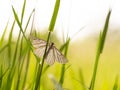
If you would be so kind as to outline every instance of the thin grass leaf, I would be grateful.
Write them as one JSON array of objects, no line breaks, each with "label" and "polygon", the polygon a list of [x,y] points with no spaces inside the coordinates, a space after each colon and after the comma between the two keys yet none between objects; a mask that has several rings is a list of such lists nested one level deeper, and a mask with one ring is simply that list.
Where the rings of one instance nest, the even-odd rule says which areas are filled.
[{"label": "thin grass leaf", "polygon": [[44,69],[43,73],[45,73],[48,69],[50,66],[51,65],[47,65]]},{"label": "thin grass leaf", "polygon": [[[19,88],[20,81],[22,69],[24,60],[25,59],[21,60],[25,53],[26,56],[27,52],[26,52],[28,49],[29,48],[23,49],[23,46],[25,46],[25,43],[23,43],[23,37],[22,35],[20,46],[20,51],[18,65],[18,71],[19,69],[18,76],[20,78],[18,78],[16,90]],[[29,24],[31,17],[34,11],[35,10],[33,10],[30,15],[28,19],[27,23],[25,27],[24,33],[26,33],[27,28]],[[22,87],[23,90],[24,86],[24,84]],[[28,44],[27,47],[29,47]],[[25,78],[24,81],[26,81]],[[20,67],[20,65],[21,65],[21,66]]]},{"label": "thin grass leaf", "polygon": [[85,86],[85,83],[82,71],[82,69],[79,69],[79,75],[82,86],[83,87],[82,90],[87,90]]},{"label": "thin grass leaf", "polygon": [[[27,28],[30,22],[32,16],[35,12],[35,9],[33,9],[27,21],[27,23],[25,27],[24,32],[26,33]],[[32,27],[31,30],[32,32]]]},{"label": "thin grass leaf", "polygon": [[9,73],[7,78],[7,82],[6,86],[7,86],[5,90],[11,90],[12,85],[14,76],[15,70],[17,68],[13,67],[11,69],[10,67]]},{"label": "thin grass leaf", "polygon": [[53,14],[51,20],[49,27],[49,31],[53,31],[54,29],[55,24],[58,13],[60,5],[60,0],[56,0],[56,1]]},{"label": "thin grass leaf", "polygon": [[43,67],[45,59],[47,52],[48,45],[51,33],[52,32],[49,32],[46,45],[44,53],[42,60],[42,63],[38,65],[37,78],[36,79],[35,90],[39,90],[40,86],[40,82],[42,74]]},{"label": "thin grass leaf", "polygon": [[13,30],[15,25],[15,21],[14,21],[10,30],[8,42],[8,55],[9,59],[8,63],[9,61],[9,65],[10,67],[11,58],[12,54],[11,56],[11,48],[12,38]]},{"label": "thin grass leaf", "polygon": [[22,9],[21,19],[21,23],[22,25],[24,15],[26,4],[26,0],[24,0],[24,3]]},{"label": "thin grass leaf", "polygon": [[40,88],[40,84],[42,73],[44,63],[47,52],[48,45],[51,33],[53,31],[55,24],[55,20],[56,22],[57,15],[59,8],[60,0],[56,0],[56,1],[53,14],[52,17],[49,27],[49,33],[47,38],[47,42],[44,53],[42,61],[42,62],[41,66],[39,63],[38,69],[37,73],[38,71],[36,81],[35,90],[38,90]]},{"label": "thin grass leaf", "polygon": [[39,63],[36,62],[35,71],[34,72],[34,76],[32,81],[31,88],[32,90],[36,89],[35,88],[34,84],[35,86],[36,84],[37,72],[36,72],[38,68],[39,64]]},{"label": "thin grass leaf", "polygon": [[2,77],[2,73],[3,73],[2,69],[2,65],[1,64],[0,71],[0,89],[1,87],[3,78]]},{"label": "thin grass leaf", "polygon": [[[17,83],[16,87],[17,85],[16,90],[20,89],[19,88],[19,84],[21,72],[19,72],[20,66],[20,62],[22,62],[21,57],[22,59],[22,48],[23,36],[22,39],[20,41],[20,52],[18,64],[18,79]],[[20,21],[21,24],[20,24],[22,28],[22,24],[24,15],[26,4],[26,0],[24,0],[24,4],[23,4],[21,18],[21,23]],[[18,41],[19,41],[21,33],[21,29],[19,32]],[[26,27],[28,25],[27,23]],[[26,31],[25,29],[24,32]],[[15,15],[18,16],[16,18],[19,16]],[[18,20],[19,22],[19,19]],[[20,69],[20,71],[21,71],[21,70]]]},{"label": "thin grass leaf", "polygon": [[89,90],[87,86],[86,85],[82,83],[83,82],[75,78],[73,78],[73,79],[82,85],[83,89],[81,90]]},{"label": "thin grass leaf", "polygon": [[118,74],[115,79],[114,86],[113,85],[113,90],[118,90],[118,85],[119,87],[118,82],[118,78],[119,80],[118,76]]},{"label": "thin grass leaf", "polygon": [[53,31],[55,24],[55,20],[56,22],[57,15],[59,8],[60,0],[56,0],[56,1],[53,14],[52,17],[49,27],[49,33],[47,39],[47,41],[44,53],[41,65],[39,63],[37,74],[36,82],[35,86],[35,90],[38,90],[40,88],[40,84],[42,73],[43,68],[46,54],[47,54],[47,50],[50,37],[52,31]]},{"label": "thin grass leaf", "polygon": [[15,20],[16,20],[19,27],[20,27],[20,31],[21,31],[24,37],[28,44],[30,44],[26,37],[22,28],[21,22],[19,20],[17,13],[16,13],[14,8],[13,7],[12,5],[12,9],[14,14]]},{"label": "thin grass leaf", "polygon": [[[31,31],[30,31],[30,35],[34,35],[35,37],[36,35],[34,35],[34,32],[35,32],[35,34],[36,34],[36,31],[34,27],[34,21],[35,21],[35,8],[33,10],[34,11],[34,14],[33,14],[32,25],[31,25]],[[33,31],[35,31],[33,32]]]},{"label": "thin grass leaf", "polygon": [[37,71],[37,75],[35,85],[35,90],[39,90],[40,88],[40,81],[42,70],[41,69],[41,65],[39,63]]},{"label": "thin grass leaf", "polygon": [[6,33],[9,21],[9,19],[6,25],[4,30],[2,31],[4,31],[0,40],[0,47],[1,47]]},{"label": "thin grass leaf", "polygon": [[0,54],[1,53],[8,47],[8,44],[4,45],[0,50]]},{"label": "thin grass leaf", "polygon": [[102,53],[104,45],[105,42],[108,29],[110,17],[111,15],[111,10],[109,10],[106,20],[104,28],[102,33],[101,42],[100,49],[100,53]]},{"label": "thin grass leaf", "polygon": [[24,89],[26,84],[25,85],[26,81],[26,77],[27,79],[29,65],[30,59],[30,48],[28,51],[26,64],[25,70],[25,74],[23,75],[25,75],[23,79],[22,90]]},{"label": "thin grass leaf", "polygon": [[[65,64],[63,64],[61,69],[61,73],[60,77],[59,82],[61,85],[62,87],[64,80],[65,68]],[[70,42],[70,38],[69,38],[66,43],[65,46],[63,45],[65,48],[65,53],[64,51],[65,58],[67,56],[69,44]],[[61,51],[63,48],[62,46]]]},{"label": "thin grass leaf", "polygon": [[[18,49],[19,45],[18,47],[20,40],[21,31],[19,31],[19,34],[17,39],[17,43],[15,49],[14,56],[12,62],[12,66],[10,70],[9,75],[7,79],[8,80],[7,85],[8,87],[5,89],[11,89],[12,84],[13,80],[16,67],[15,64],[16,66],[16,60],[18,52]],[[19,21],[17,14],[15,12],[14,8],[12,7],[14,13],[15,19],[20,26],[22,27],[20,22]],[[12,32],[12,31],[11,30],[11,32]]]},{"label": "thin grass leaf", "polygon": [[[35,9],[34,11],[34,8],[30,15],[28,19],[27,23],[24,30],[24,32],[25,34],[28,26],[33,13],[34,13]],[[20,47],[20,53],[19,60],[22,56],[23,50],[22,51],[23,47],[23,35],[21,40]]]},{"label": "thin grass leaf", "polygon": [[106,36],[107,34],[109,22],[110,17],[111,13],[111,10],[109,10],[106,20],[104,28],[102,33],[100,33],[99,38],[98,45],[97,49],[98,48],[97,50],[96,57],[95,61],[93,74],[92,79],[90,85],[90,90],[94,90],[94,88],[96,76],[98,65],[100,56],[103,50],[104,45]]},{"label": "thin grass leaf", "polygon": [[3,73],[3,69],[1,64],[0,73],[0,89],[1,87],[3,78],[9,69],[9,66]]}]

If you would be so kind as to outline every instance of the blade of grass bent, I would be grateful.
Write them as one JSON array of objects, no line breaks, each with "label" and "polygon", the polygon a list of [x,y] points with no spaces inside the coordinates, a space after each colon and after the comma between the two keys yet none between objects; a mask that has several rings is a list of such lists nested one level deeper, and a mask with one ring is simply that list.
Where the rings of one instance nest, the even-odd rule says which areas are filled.
[{"label": "blade of grass bent", "polygon": [[[19,87],[19,86],[21,75],[22,70],[23,66],[24,59],[22,60],[21,60],[24,55],[23,56],[24,53],[22,52],[25,52],[23,48],[23,44],[24,46],[26,45],[24,44],[23,43],[23,37],[22,35],[20,46],[20,52],[19,59],[18,68],[19,72],[18,73],[19,77],[18,75],[19,79],[18,77],[17,87],[18,85],[17,90]],[[25,27],[24,33],[26,33],[27,28],[30,21],[31,17],[33,13],[33,10],[32,12],[29,17],[29,18]],[[27,50],[26,48],[25,50]],[[26,52],[25,54],[27,54]],[[20,65],[21,65],[21,66],[20,67]],[[23,86],[23,88],[24,88],[24,87]]]},{"label": "blade of grass bent", "polygon": [[24,33],[23,29],[21,25],[21,22],[19,20],[17,13],[16,13],[14,8],[13,7],[12,5],[12,9],[14,14],[15,20],[16,20],[21,32],[22,32],[23,35],[27,43],[31,46],[31,45],[27,39],[27,38]]},{"label": "blade of grass bent", "polygon": [[[16,60],[18,52],[18,47],[20,46],[18,46],[20,42],[21,31],[19,31],[19,35],[18,36],[16,45],[13,59],[12,64],[12,66],[9,74],[8,81],[10,80],[11,81],[7,83],[8,85],[7,90],[9,88],[10,89],[12,85],[13,77],[14,77],[15,69]],[[16,13],[16,17],[19,17],[17,15]],[[21,24],[22,22],[19,24],[22,26]],[[23,19],[22,17],[21,20]],[[15,13],[15,10],[14,11]],[[15,15],[15,14],[14,13],[14,15]],[[15,19],[16,21],[16,18]]]}]

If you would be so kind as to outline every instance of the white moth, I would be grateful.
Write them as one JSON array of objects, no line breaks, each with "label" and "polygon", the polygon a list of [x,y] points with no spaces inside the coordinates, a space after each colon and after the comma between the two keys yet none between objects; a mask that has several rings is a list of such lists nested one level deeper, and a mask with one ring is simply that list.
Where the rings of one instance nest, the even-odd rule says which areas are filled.
[{"label": "white moth", "polygon": [[[45,58],[46,63],[49,65],[55,64],[53,63],[56,61],[63,64],[67,63],[68,61],[64,56],[54,45],[54,43],[48,43],[48,46]],[[32,44],[35,49],[34,50],[35,55],[39,56],[37,57],[42,57],[42,59],[45,51],[45,50],[47,42],[43,40],[33,36],[30,36],[30,39]]]}]

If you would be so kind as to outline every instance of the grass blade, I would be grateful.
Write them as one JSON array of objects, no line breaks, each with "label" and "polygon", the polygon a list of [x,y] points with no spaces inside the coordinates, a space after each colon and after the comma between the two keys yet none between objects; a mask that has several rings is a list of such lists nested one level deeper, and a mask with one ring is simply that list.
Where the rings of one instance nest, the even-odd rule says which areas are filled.
[{"label": "grass blade", "polygon": [[113,88],[113,90],[118,90],[118,76],[116,76],[115,81]]},{"label": "grass blade", "polygon": [[55,24],[58,13],[60,4],[60,0],[56,0],[56,1],[53,14],[52,17],[49,27],[49,31],[53,31],[54,29]]},{"label": "grass blade", "polygon": [[23,90],[25,86],[26,80],[28,73],[29,64],[30,60],[30,50],[29,48],[28,52],[26,64],[25,71],[25,75],[23,79],[22,90]]},{"label": "grass blade", "polygon": [[20,21],[19,20],[17,13],[16,13],[14,8],[13,7],[12,5],[12,9],[14,14],[15,20],[16,20],[21,32],[22,32],[23,35],[28,44],[30,44],[25,35]]},{"label": "grass blade", "polygon": [[24,3],[22,9],[21,19],[21,23],[22,25],[24,15],[26,3],[26,0],[24,0]]},{"label": "grass blade", "polygon": [[[65,69],[65,64],[63,64],[61,69],[61,73],[59,82],[61,85],[61,87],[64,81]],[[65,54],[64,52],[65,58],[67,56],[69,44],[70,42],[70,38],[69,38],[66,43],[67,44],[63,45],[65,48]],[[61,51],[63,48],[64,47],[61,47]]]},{"label": "grass blade", "polygon": [[104,28],[102,34],[101,40],[100,44],[101,42],[100,47],[100,53],[102,53],[104,45],[105,42],[108,29],[109,22],[111,13],[111,10],[109,10],[106,20]]},{"label": "grass blade", "polygon": [[12,54],[11,56],[11,49],[12,37],[13,30],[15,25],[15,21],[14,21],[10,30],[8,43],[8,55],[9,59],[8,63],[9,61],[9,65],[10,67],[11,58]]},{"label": "grass blade", "polygon": [[84,79],[82,71],[82,69],[79,69],[79,74],[81,82],[83,89],[81,90],[86,90],[85,82]]},{"label": "grass blade", "polygon": [[60,0],[56,0],[56,1],[53,14],[52,17],[49,27],[49,33],[47,38],[47,42],[44,53],[41,65],[39,64],[38,68],[36,81],[35,90],[38,90],[40,88],[40,84],[42,73],[43,68],[44,64],[45,57],[47,52],[48,45],[51,33],[53,31],[55,24],[55,23],[57,16],[59,8]]},{"label": "grass blade", "polygon": [[0,52],[1,54],[4,50],[5,49],[8,47],[8,44],[4,46],[0,49]]},{"label": "grass blade", "polygon": [[[18,76],[20,78],[18,78],[16,90],[19,88],[20,81],[22,69],[24,60],[25,59],[21,60],[24,55],[24,52],[28,51],[27,50],[27,47],[26,49],[23,49],[24,48],[23,45],[25,46],[25,44],[23,42],[23,37],[22,35],[20,46],[20,51],[18,65],[18,71],[19,69]],[[24,33],[26,33],[27,28],[29,24],[31,17],[34,11],[35,10],[33,10],[28,19],[27,23],[25,27]],[[25,86],[22,86],[22,90],[24,87]],[[25,50],[27,51],[23,51]],[[25,54],[26,54],[27,53],[25,53]],[[21,65],[21,66],[20,67],[20,65]]]},{"label": "grass blade", "polygon": [[1,47],[6,33],[9,21],[8,21],[5,27],[4,31],[0,40],[0,47]]},{"label": "grass blade", "polygon": [[96,57],[95,61],[93,74],[90,86],[90,90],[94,90],[94,87],[96,76],[98,66],[100,54],[102,53],[105,41],[108,29],[109,21],[111,13],[111,10],[109,10],[106,20],[104,28],[102,33],[100,33],[98,45],[97,49],[98,48],[97,50]]}]

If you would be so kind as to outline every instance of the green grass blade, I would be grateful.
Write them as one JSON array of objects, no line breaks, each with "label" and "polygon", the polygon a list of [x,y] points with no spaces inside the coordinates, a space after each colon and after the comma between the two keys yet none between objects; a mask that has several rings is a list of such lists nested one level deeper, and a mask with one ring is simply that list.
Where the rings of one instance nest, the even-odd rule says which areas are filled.
[{"label": "green grass blade", "polygon": [[[18,76],[20,78],[18,78],[16,90],[19,88],[20,81],[22,69],[24,60],[21,60],[25,53],[26,55],[27,51],[26,53],[27,49],[28,48],[24,48],[25,44],[24,42],[23,44],[23,35],[21,40],[20,47],[20,51],[18,65],[18,71],[19,69]],[[35,10],[33,10],[30,15],[28,19],[27,23],[25,27],[24,33],[26,33],[27,28],[29,24],[31,17],[34,11]],[[24,86],[24,84],[22,87],[23,90]],[[28,45],[27,47],[29,47]],[[21,65],[21,66],[20,67],[20,65]],[[24,78],[24,80],[25,80],[25,79]]]},{"label": "green grass blade", "polygon": [[1,64],[0,71],[0,89],[1,87],[3,78],[2,77],[2,73],[3,73],[2,69],[2,65]]},{"label": "green grass blade", "polygon": [[82,90],[88,90],[86,88],[84,79],[82,69],[79,69],[79,75],[82,86]]},{"label": "green grass blade", "polygon": [[23,79],[22,90],[24,89],[26,84],[25,85],[28,73],[29,64],[30,60],[30,50],[29,48],[27,56],[27,60],[25,70],[25,74],[23,75],[25,75]]},{"label": "green grass blade", "polygon": [[58,13],[60,4],[60,0],[56,0],[56,1],[53,14],[52,17],[49,27],[49,31],[53,31],[54,29],[55,24]]},{"label": "green grass blade", "polygon": [[8,21],[5,27],[4,31],[0,40],[0,47],[1,47],[6,33],[9,21]]},{"label": "green grass blade", "polygon": [[[9,86],[5,89],[11,89],[12,84],[13,80],[16,67],[16,63],[17,61],[16,60],[18,52],[18,49],[19,45],[18,47],[20,40],[21,31],[19,31],[19,35],[18,36],[16,45],[14,55],[13,57],[11,71],[10,69],[9,75],[7,79],[8,81],[7,86]],[[17,22],[17,24],[18,22],[21,27],[22,25],[21,26],[22,21],[20,24],[17,14],[15,12],[14,8],[12,7],[14,13],[15,19]],[[11,32],[12,34],[12,31]],[[11,37],[10,36],[10,38],[11,38]]]},{"label": "green grass blade", "polygon": [[8,67],[3,73],[3,69],[1,64],[0,73],[0,89],[2,84],[3,78],[9,69]]},{"label": "green grass blade", "polygon": [[102,33],[100,33],[99,38],[98,45],[97,49],[98,48],[97,50],[96,57],[95,61],[93,74],[92,79],[90,85],[90,90],[94,90],[94,88],[96,76],[98,65],[100,56],[103,50],[104,45],[106,36],[107,34],[109,22],[110,17],[111,13],[111,10],[109,10],[106,20],[104,28]]},{"label": "green grass blade", "polygon": [[[29,24],[31,17],[34,12],[34,10],[33,10],[30,15],[27,22],[26,27],[25,25],[24,33],[26,33],[27,28]],[[20,52],[19,59],[20,59],[22,55],[22,50],[23,52],[22,48],[23,50],[23,35],[21,40],[20,47]]]},{"label": "green grass blade", "polygon": [[106,35],[108,30],[109,20],[110,20],[111,10],[109,10],[106,20],[104,28],[102,33],[101,42],[100,49],[100,53],[102,53],[104,45],[106,39]]},{"label": "green grass blade", "polygon": [[115,81],[113,88],[113,90],[118,90],[118,85],[119,87],[118,82],[118,76],[116,76]]},{"label": "green grass blade", "polygon": [[9,64],[10,67],[11,57],[12,56],[11,53],[12,53],[11,50],[12,37],[13,30],[15,25],[15,21],[14,21],[10,30],[8,43],[8,53],[9,61],[8,60]]},{"label": "green grass blade", "polygon": [[37,73],[38,71],[37,76],[35,87],[35,90],[38,90],[40,88],[40,84],[42,73],[43,68],[44,64],[45,57],[47,52],[47,49],[50,37],[51,33],[54,29],[55,24],[58,12],[60,3],[60,0],[56,0],[56,1],[53,14],[52,17],[49,27],[49,33],[47,38],[47,42],[45,50],[42,61],[42,62],[41,66],[39,63],[38,69]]},{"label": "green grass blade", "polygon": [[0,55],[8,46],[8,44],[7,44],[0,49]]},{"label": "green grass blade", "polygon": [[51,33],[52,32],[49,32],[46,45],[43,57],[42,62],[42,63],[38,65],[37,78],[36,79],[35,90],[39,90],[40,86],[40,84],[42,73],[43,68],[46,55],[49,41]]},{"label": "green grass blade", "polygon": [[22,25],[24,15],[26,3],[26,0],[24,0],[24,3],[22,9],[21,19],[21,23]]},{"label": "green grass blade", "polygon": [[19,20],[17,13],[16,13],[14,8],[13,7],[12,5],[12,9],[14,14],[15,20],[16,20],[21,32],[22,32],[23,35],[28,44],[30,44],[27,39],[22,28],[21,22]]},{"label": "green grass blade", "polygon": [[[65,69],[65,64],[63,64],[61,69],[61,73],[60,77],[59,82],[61,85],[62,86],[64,81]],[[68,49],[70,41],[70,38],[69,38],[66,43],[65,46],[65,54],[64,52],[65,57],[67,57]],[[60,48],[63,49],[63,48],[64,47]],[[64,46],[64,45],[63,44],[63,46]]]}]

